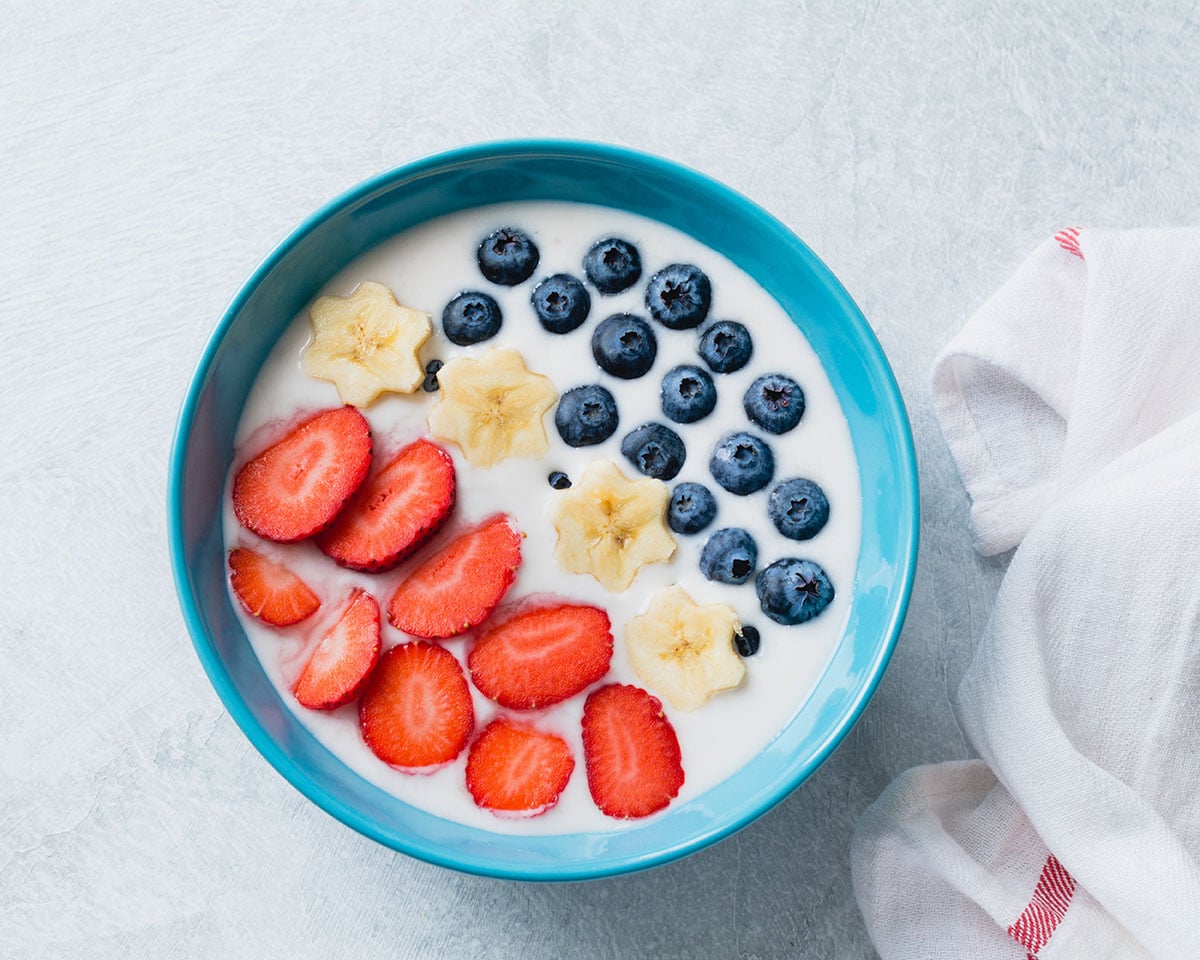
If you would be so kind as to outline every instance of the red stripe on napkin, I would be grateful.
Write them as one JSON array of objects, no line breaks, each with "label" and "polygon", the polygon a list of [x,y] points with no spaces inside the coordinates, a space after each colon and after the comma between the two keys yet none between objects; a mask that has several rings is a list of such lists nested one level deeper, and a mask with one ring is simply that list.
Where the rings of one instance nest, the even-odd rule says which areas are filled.
[{"label": "red stripe on napkin", "polygon": [[1071,227],[1060,231],[1055,235],[1055,239],[1062,249],[1082,259],[1083,255],[1078,243],[1079,230],[1075,227]]},{"label": "red stripe on napkin", "polygon": [[1020,916],[1007,930],[1008,935],[1028,950],[1028,960],[1037,960],[1037,953],[1047,943],[1065,915],[1076,888],[1076,881],[1051,853],[1046,861],[1030,902]]}]

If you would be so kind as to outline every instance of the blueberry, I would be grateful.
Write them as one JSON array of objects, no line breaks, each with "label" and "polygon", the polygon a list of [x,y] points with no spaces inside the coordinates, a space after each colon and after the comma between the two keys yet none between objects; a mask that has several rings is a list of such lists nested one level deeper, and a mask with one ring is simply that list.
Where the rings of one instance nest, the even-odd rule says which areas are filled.
[{"label": "blueberry", "polygon": [[825,525],[829,516],[829,504],[822,488],[814,482],[804,478],[794,478],[782,482],[772,490],[768,502],[768,515],[781,534],[793,540],[807,540],[813,538]]},{"label": "blueberry", "polygon": [[572,483],[567,474],[561,471],[552,471],[548,477],[548,481],[551,487],[556,490],[562,490],[570,488]]},{"label": "blueberry", "polygon": [[501,310],[496,301],[486,293],[475,291],[467,291],[459,294],[450,301],[443,310],[442,323],[446,337],[456,345],[465,346],[485,341],[495,336],[500,329],[503,321]]},{"label": "blueberry", "polygon": [[433,359],[426,364],[425,371],[425,376],[422,387],[425,392],[435,392],[439,390],[440,386],[437,378],[437,374],[444,364],[440,359]]},{"label": "blueberry", "polygon": [[731,584],[744,584],[754,572],[757,561],[757,548],[754,540],[749,533],[740,528],[722,528],[713,533],[703,547],[699,563],[702,574],[709,580]]},{"label": "blueberry", "polygon": [[532,292],[531,302],[539,321],[546,330],[555,334],[565,334],[579,327],[586,319],[590,309],[590,296],[580,280],[568,274],[555,274],[539,282]]},{"label": "blueberry", "polygon": [[729,373],[740,369],[746,365],[753,352],[753,343],[747,328],[739,322],[725,320],[712,323],[702,334],[698,350],[700,356],[714,373]]},{"label": "blueberry", "polygon": [[717,504],[713,494],[702,484],[691,482],[683,482],[676,486],[671,495],[667,514],[668,524],[674,532],[682,534],[696,534],[709,525],[716,516]]},{"label": "blueberry", "polygon": [[731,493],[746,495],[762,489],[771,481],[774,471],[774,460],[770,447],[760,438],[747,432],[738,432],[725,435],[716,445],[709,464],[711,474],[718,484]]},{"label": "blueberry", "polygon": [[734,640],[738,653],[743,657],[750,657],[757,653],[760,647],[761,636],[757,628],[747,625],[742,625],[740,633],[735,633]]},{"label": "blueberry", "polygon": [[477,252],[477,258],[481,272],[491,282],[502,285],[512,286],[522,283],[532,275],[539,261],[539,251],[530,237],[520,230],[512,227],[501,227],[490,234],[480,242]]},{"label": "blueberry", "polygon": [[671,369],[664,377],[660,393],[661,404],[664,416],[677,423],[693,423],[706,417],[714,410],[717,400],[717,392],[710,375],[699,367],[690,365],[681,365]]},{"label": "blueberry", "polygon": [[782,434],[791,430],[799,423],[805,411],[805,397],[802,389],[793,379],[781,374],[769,374],[757,378],[751,385],[744,396],[743,404],[747,416],[755,423],[770,433]]},{"label": "blueberry", "polygon": [[639,252],[634,245],[620,238],[611,237],[600,240],[589,249],[583,260],[583,267],[588,280],[604,295],[616,294],[630,287],[640,278],[642,270]]},{"label": "blueberry", "polygon": [[616,403],[611,393],[603,386],[593,384],[576,387],[561,395],[555,415],[555,424],[562,439],[572,447],[590,446],[603,442],[615,432],[619,421]]},{"label": "blueberry", "polygon": [[657,343],[653,330],[645,320],[630,314],[617,314],[607,318],[597,326],[592,337],[592,354],[597,363],[605,372],[622,379],[635,379],[644,375],[652,367],[657,351]]},{"label": "blueberry", "polygon": [[796,625],[814,618],[826,608],[836,593],[825,571],[814,561],[786,558],[774,562],[760,572],[756,581],[756,590],[762,610],[773,621],[786,625]]},{"label": "blueberry", "polygon": [[674,330],[695,328],[707,317],[711,300],[711,285],[708,277],[699,268],[689,264],[671,264],[654,275],[649,282],[645,296],[645,303],[652,317],[668,328]]},{"label": "blueberry", "polygon": [[621,451],[640,472],[651,477],[663,480],[670,480],[678,474],[686,457],[686,450],[683,441],[673,430],[659,423],[647,423],[635,429],[625,436],[621,443]]}]

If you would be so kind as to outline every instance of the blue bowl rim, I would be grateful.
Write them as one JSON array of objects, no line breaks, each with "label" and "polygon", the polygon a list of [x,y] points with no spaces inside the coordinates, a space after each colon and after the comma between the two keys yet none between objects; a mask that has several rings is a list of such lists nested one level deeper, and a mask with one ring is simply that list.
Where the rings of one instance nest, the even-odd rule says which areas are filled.
[{"label": "blue bowl rim", "polygon": [[[177,595],[191,641],[211,684],[238,727],[270,765],[301,794],[347,826],[385,846],[433,864],[471,874],[506,879],[542,881],[578,881],[632,873],[669,862],[708,847],[766,814],[813,774],[857,722],[883,676],[901,632],[912,591],[919,545],[920,508],[917,463],[911,428],[900,389],[882,347],[860,309],[826,264],[789,228],[760,205],[717,180],[679,163],[630,148],[590,141],[557,139],[511,139],[467,145],[418,158],[370,178],[328,201],[294,228],[260,263],[229,304],[205,346],[179,412],[169,462],[167,501],[169,550]],[[203,628],[188,581],[183,539],[183,480],[187,446],[200,397],[221,342],[254,291],[308,234],[346,207],[399,182],[449,165],[522,155],[571,157],[634,165],[718,194],[750,217],[793,238],[815,274],[873,352],[872,358],[894,397],[910,519],[899,594],[868,680],[851,706],[828,731],[822,744],[788,781],[760,798],[756,808],[718,829],[699,833],[685,843],[608,863],[603,868],[542,866],[525,870],[497,866],[384,834],[373,822],[314,783],[275,743],[237,694]]]}]

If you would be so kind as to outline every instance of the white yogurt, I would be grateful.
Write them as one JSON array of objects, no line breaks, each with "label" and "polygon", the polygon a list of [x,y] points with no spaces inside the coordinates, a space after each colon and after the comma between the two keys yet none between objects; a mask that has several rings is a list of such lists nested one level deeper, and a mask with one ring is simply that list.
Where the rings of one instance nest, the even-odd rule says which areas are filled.
[{"label": "white yogurt", "polygon": [[[847,618],[860,538],[861,510],[858,473],[847,422],[816,354],[776,301],[733,263],[688,236],[661,223],[612,209],[557,202],[532,202],[479,208],[427,222],[377,246],[333,278],[320,292],[346,296],[362,280],[382,281],[406,305],[433,314],[435,333],[422,352],[422,361],[479,353],[498,345],[518,348],[530,369],[550,377],[560,394],[577,385],[600,382],[614,394],[622,420],[614,436],[601,445],[575,449],[563,443],[547,413],[548,454],[541,460],[508,460],[486,471],[471,467],[451,444],[459,487],[454,518],[438,540],[497,511],[515,516],[524,534],[523,562],[506,602],[537,593],[551,593],[604,607],[613,622],[615,649],[611,671],[603,681],[639,684],[623,644],[623,626],[661,588],[679,582],[697,602],[726,602],[762,633],[761,652],[748,660],[743,684],[688,714],[663,706],[679,737],[686,779],[674,807],[724,781],[759,753],[789,721],[810,694],[837,644]],[[286,703],[320,741],[363,777],[414,806],[452,820],[503,833],[549,834],[618,829],[625,825],[598,812],[587,790],[579,725],[585,694],[526,717],[571,743],[577,767],[557,806],[538,818],[503,819],[476,808],[464,786],[465,750],[457,761],[429,775],[403,774],[379,761],[360,738],[356,704],[328,713],[305,710],[290,693],[309,652],[338,614],[354,585],[370,591],[384,610],[384,649],[409,639],[386,622],[386,605],[409,565],[379,576],[340,569],[310,544],[280,545],[261,541],[236,523],[227,490],[224,521],[226,547],[250,546],[296,570],[324,601],[315,620],[279,631],[248,617],[232,599],[256,654]],[[556,536],[548,512],[556,493],[546,480],[553,469],[577,479],[590,460],[611,458],[631,477],[639,476],[619,451],[620,438],[650,419],[671,425],[687,444],[687,462],[670,485],[689,480],[703,483],[718,496],[717,520],[699,536],[679,536],[672,561],[644,567],[624,594],[611,594],[589,576],[564,574],[553,559]],[[730,375],[713,374],[719,396],[715,413],[693,425],[673,425],[660,413],[661,376],[678,363],[699,364],[697,331],[672,331],[650,321],[659,342],[651,372],[634,382],[613,378],[596,367],[589,347],[596,323],[618,311],[646,315],[642,297],[650,275],[673,261],[697,264],[712,279],[712,319],[737,319],[750,329],[755,351],[748,366]],[[817,619],[795,627],[775,624],[760,611],[752,579],[740,587],[709,582],[699,573],[698,556],[708,534],[724,526],[743,526],[758,542],[759,568],[789,555],[815,560],[830,574],[837,597]],[[311,328],[305,310],[280,338],[256,380],[239,423],[233,477],[244,460],[274,441],[301,413],[340,404],[334,385],[305,376],[298,360]],[[539,325],[528,299],[536,280],[560,271],[581,277],[582,256],[596,239],[613,235],[632,240],[643,257],[643,280],[618,296],[602,297],[591,287],[592,309],[586,324],[566,335],[551,335]],[[775,453],[776,475],[767,489],[743,498],[726,493],[710,478],[707,463],[717,438],[740,428],[765,436]],[[821,484],[831,504],[829,523],[814,539],[798,543],[779,535],[767,515],[767,497],[775,482],[800,475]],[[741,397],[757,375],[783,371],[803,385],[807,411],[797,429],[772,438],[747,422]],[[479,239],[498,226],[511,224],[531,233],[542,255],[534,278],[512,289],[484,281],[474,259]],[[462,349],[440,335],[443,305],[463,289],[486,290],[501,305],[505,322],[494,340]],[[413,396],[387,395],[366,411],[382,458],[426,432],[426,418],[438,396],[419,391]],[[502,710],[473,689],[478,731]],[[454,638],[443,643],[464,665],[469,638]]]}]

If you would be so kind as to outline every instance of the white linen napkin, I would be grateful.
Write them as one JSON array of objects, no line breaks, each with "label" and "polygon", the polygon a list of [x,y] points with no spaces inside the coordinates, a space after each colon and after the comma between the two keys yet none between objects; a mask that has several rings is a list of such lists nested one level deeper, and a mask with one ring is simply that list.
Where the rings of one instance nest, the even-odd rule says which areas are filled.
[{"label": "white linen napkin", "polygon": [[922,767],[903,773],[861,817],[851,850],[855,891],[873,941],[884,960],[920,958],[1200,958],[1200,229],[1138,231],[1065,230],[1043,244],[975,315],[935,363],[934,396],[940,422],[972,501],[971,519],[980,552],[991,555],[1016,547],[988,625],[957,694],[955,710],[965,734],[983,759]]}]

